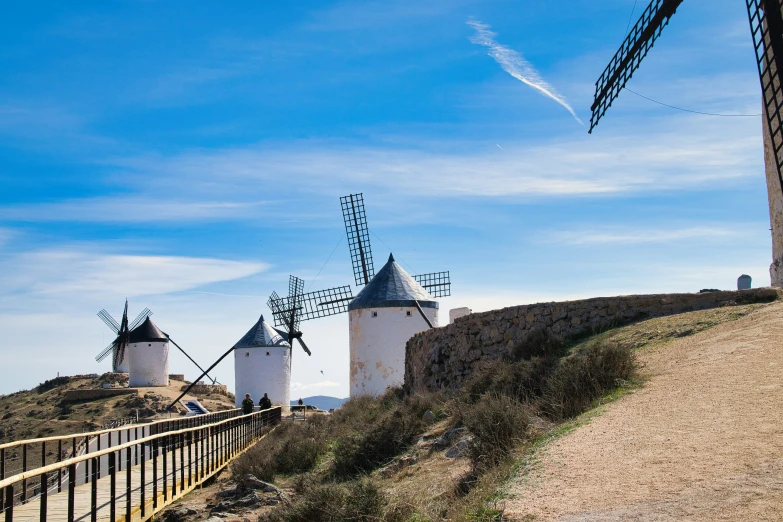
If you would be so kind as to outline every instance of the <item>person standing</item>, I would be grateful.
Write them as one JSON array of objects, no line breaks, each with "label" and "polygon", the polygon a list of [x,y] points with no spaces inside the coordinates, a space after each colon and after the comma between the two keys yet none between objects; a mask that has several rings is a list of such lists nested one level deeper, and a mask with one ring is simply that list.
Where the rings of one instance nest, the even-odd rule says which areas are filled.
[{"label": "person standing", "polygon": [[254,408],[254,402],[251,397],[249,393],[246,393],[245,399],[242,402],[243,415],[244,414],[246,415],[252,413]]},{"label": "person standing", "polygon": [[263,397],[260,399],[259,404],[260,409],[263,410],[270,409],[272,406],[271,400],[268,397],[267,393],[264,393]]},{"label": "person standing", "polygon": [[298,401],[298,405],[301,406],[303,405],[303,401],[302,398],[299,398]]}]

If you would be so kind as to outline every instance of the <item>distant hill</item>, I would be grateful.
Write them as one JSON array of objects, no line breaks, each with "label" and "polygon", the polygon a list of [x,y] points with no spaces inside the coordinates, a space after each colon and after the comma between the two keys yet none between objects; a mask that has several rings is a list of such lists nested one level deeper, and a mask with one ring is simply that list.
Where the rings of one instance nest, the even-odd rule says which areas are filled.
[{"label": "distant hill", "polygon": [[[316,406],[318,408],[327,411],[332,408],[338,408],[344,404],[349,398],[338,398],[329,396],[317,395],[318,396],[302,397],[304,404]],[[296,405],[298,402],[298,398],[291,401],[291,405]]]}]

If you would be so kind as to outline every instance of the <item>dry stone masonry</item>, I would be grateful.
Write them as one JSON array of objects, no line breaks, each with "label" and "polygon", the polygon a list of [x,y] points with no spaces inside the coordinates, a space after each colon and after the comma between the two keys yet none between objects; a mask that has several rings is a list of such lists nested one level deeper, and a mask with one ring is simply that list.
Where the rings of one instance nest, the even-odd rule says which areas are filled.
[{"label": "dry stone masonry", "polygon": [[603,297],[583,300],[523,305],[461,317],[448,326],[432,329],[415,335],[406,343],[405,388],[410,391],[424,391],[458,387],[460,382],[470,375],[475,365],[480,361],[497,359],[511,354],[514,346],[524,342],[532,331],[545,328],[558,335],[567,338],[585,334],[611,326],[625,324],[632,321],[730,305],[772,301],[778,298],[778,291],[772,287],[738,291],[718,291],[693,294],[668,294]]}]

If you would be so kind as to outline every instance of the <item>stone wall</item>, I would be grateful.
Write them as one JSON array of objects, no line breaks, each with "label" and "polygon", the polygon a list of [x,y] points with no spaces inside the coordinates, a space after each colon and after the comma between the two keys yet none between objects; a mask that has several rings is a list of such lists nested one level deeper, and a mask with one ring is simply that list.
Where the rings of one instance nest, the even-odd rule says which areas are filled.
[{"label": "stone wall", "polygon": [[717,307],[756,302],[769,302],[778,298],[778,291],[772,287],[739,291],[725,291],[694,294],[669,294],[605,297],[582,300],[524,305],[464,316],[447,326],[433,329],[414,335],[406,344],[405,387],[407,391],[419,391],[458,387],[461,381],[470,375],[475,364],[481,361],[501,358],[510,354],[514,346],[525,341],[532,330],[545,328],[564,338],[587,334],[600,329],[643,319]]},{"label": "stone wall", "polygon": [[[215,394],[226,395],[228,394],[227,385],[219,384],[211,385],[213,384],[197,384],[192,387],[188,393],[192,395],[206,395]],[[189,385],[183,385],[180,389],[180,391],[185,391]]]},{"label": "stone wall", "polygon": [[138,395],[138,390],[126,388],[109,388],[107,389],[101,388],[99,389],[85,389],[69,390],[65,392],[62,400],[66,402],[73,401],[77,401],[90,400],[107,397],[119,395],[134,394]]}]

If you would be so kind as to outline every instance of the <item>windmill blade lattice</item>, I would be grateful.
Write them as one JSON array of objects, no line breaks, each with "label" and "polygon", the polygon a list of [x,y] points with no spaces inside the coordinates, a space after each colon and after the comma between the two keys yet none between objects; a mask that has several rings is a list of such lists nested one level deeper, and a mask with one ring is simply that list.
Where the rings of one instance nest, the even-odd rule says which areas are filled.
[{"label": "windmill blade lattice", "polygon": [[104,323],[111,329],[112,329],[115,334],[119,332],[120,326],[106,310],[103,309],[97,313],[98,317],[101,318]]},{"label": "windmill blade lattice", "polygon": [[639,66],[683,0],[652,0],[632,29],[596,83],[595,99],[591,109],[590,133],[618,96]]},{"label": "windmill blade lattice", "polygon": [[443,297],[447,297],[451,295],[451,284],[449,271],[438,272],[416,275],[412,276],[433,298]]},{"label": "windmill blade lattice", "polygon": [[112,352],[115,346],[115,342],[113,342],[110,344],[95,357],[96,362],[101,362],[109,356]]},{"label": "windmill blade lattice", "polygon": [[779,0],[746,0],[755,53],[761,84],[769,139],[773,152],[779,181],[783,190],[783,117],[781,113],[783,106],[783,12],[783,2]]},{"label": "windmill blade lattice", "polygon": [[346,196],[340,198],[342,210],[353,268],[356,286],[368,284],[375,274],[366,215],[362,193]]},{"label": "windmill blade lattice", "polygon": [[272,311],[275,325],[287,327],[289,323],[291,311],[295,309],[295,330],[298,330],[298,324],[303,321],[334,315],[346,312],[349,301],[353,298],[351,287],[346,285],[329,289],[309,292],[295,298],[292,296],[280,297],[274,292],[270,297],[267,304]]},{"label": "windmill blade lattice", "polygon": [[147,308],[145,308],[128,327],[130,331],[134,329],[138,326],[148,317],[152,315],[152,312]]},{"label": "windmill blade lattice", "polygon": [[293,275],[289,275],[289,296],[300,295],[304,294],[304,280]]}]

